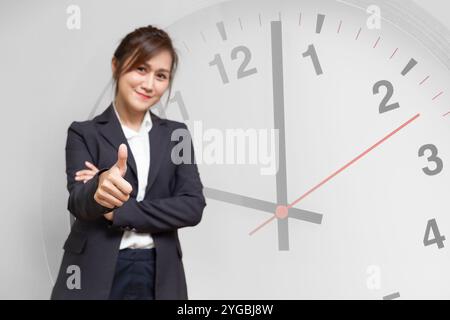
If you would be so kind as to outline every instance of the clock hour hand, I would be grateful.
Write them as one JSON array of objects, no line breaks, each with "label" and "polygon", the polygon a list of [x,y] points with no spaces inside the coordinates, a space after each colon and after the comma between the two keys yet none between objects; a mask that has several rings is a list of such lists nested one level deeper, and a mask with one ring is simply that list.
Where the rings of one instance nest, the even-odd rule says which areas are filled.
[{"label": "clock hour hand", "polygon": [[[244,196],[232,193],[211,188],[204,188],[203,190],[206,197],[212,199],[253,209],[274,214],[279,206],[275,203]],[[300,220],[317,224],[321,224],[323,215],[321,214],[310,211],[294,208],[288,208],[288,217]]]}]

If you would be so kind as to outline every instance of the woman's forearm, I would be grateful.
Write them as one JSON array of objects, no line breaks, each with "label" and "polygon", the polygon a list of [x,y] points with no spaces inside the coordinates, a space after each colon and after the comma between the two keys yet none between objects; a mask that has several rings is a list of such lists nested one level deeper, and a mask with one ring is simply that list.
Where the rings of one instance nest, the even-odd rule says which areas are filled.
[{"label": "woman's forearm", "polygon": [[159,199],[143,200],[139,202],[134,199],[130,199],[121,207],[114,210],[113,222],[113,226],[124,228],[135,229],[139,232],[145,232],[154,233],[165,232],[189,226],[195,226],[201,221],[203,210],[206,206],[206,203],[202,191],[185,195],[181,195],[168,198]]},{"label": "woman's forearm", "polygon": [[107,168],[101,170],[91,179],[85,183],[80,182],[73,184],[71,190],[69,190],[70,193],[68,201],[68,208],[69,212],[73,214],[77,219],[86,220],[94,220],[99,218],[109,211],[112,210],[99,204],[95,201],[94,196],[98,186],[99,175],[108,169]]}]

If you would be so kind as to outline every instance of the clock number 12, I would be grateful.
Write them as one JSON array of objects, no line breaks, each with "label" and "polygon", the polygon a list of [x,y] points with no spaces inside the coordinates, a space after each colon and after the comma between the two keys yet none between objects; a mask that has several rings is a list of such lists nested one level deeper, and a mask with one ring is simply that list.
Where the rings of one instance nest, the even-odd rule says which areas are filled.
[{"label": "clock number 12", "polygon": [[[240,79],[251,75],[257,73],[257,69],[255,68],[250,69],[246,70],[247,67],[250,62],[251,58],[251,52],[249,48],[245,46],[239,46],[232,49],[231,55],[231,59],[236,60],[239,52],[242,52],[244,55],[244,59],[241,64],[237,72],[237,78]],[[223,84],[229,83],[229,79],[225,69],[225,67],[220,54],[216,54],[213,60],[209,62],[209,66],[214,66],[215,64],[218,68]]]}]

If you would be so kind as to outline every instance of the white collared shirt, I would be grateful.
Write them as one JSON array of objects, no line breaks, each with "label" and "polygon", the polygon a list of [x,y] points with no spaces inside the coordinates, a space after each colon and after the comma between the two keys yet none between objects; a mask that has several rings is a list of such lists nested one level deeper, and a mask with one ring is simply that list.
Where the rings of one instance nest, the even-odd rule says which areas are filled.
[{"label": "white collared shirt", "polygon": [[[123,124],[118,113],[114,101],[113,103],[113,108],[120,123],[124,134],[131,149],[132,154],[135,160],[138,178],[138,191],[136,201],[140,201],[144,199],[150,165],[150,149],[149,132],[152,127],[152,122],[150,114],[150,110],[146,112],[139,131],[137,132],[129,128]],[[128,248],[135,249],[154,248],[154,243],[153,239],[149,233],[137,233],[134,231],[124,231],[120,245],[120,250]]]}]

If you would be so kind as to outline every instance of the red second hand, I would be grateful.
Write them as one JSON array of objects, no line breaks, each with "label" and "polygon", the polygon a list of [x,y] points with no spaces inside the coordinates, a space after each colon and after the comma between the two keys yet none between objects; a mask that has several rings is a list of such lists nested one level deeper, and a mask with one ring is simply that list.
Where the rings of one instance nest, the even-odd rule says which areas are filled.
[{"label": "red second hand", "polygon": [[[359,160],[366,155],[375,148],[384,142],[391,137],[396,133],[415,120],[421,115],[419,113],[390,133],[376,143],[374,145],[367,149],[355,158],[339,169],[330,175],[308,191],[301,196],[296,200],[286,207],[287,209],[292,207],[313,192],[340,173]],[[257,231],[269,223],[277,217],[275,214],[270,218],[249,233],[249,235],[253,235]]]}]

